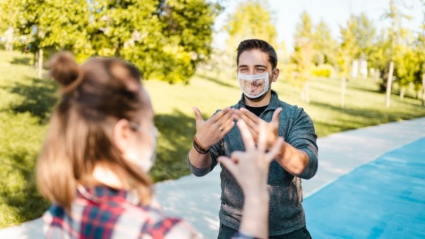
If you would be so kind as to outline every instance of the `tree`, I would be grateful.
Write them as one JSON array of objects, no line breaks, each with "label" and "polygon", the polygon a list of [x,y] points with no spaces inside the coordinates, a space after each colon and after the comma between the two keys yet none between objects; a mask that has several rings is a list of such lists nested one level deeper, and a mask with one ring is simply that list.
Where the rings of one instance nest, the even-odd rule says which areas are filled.
[{"label": "tree", "polygon": [[411,17],[407,15],[402,13],[399,7],[395,4],[394,0],[390,0],[389,10],[382,16],[386,19],[390,19],[391,25],[388,29],[387,34],[388,32],[389,51],[388,55],[389,55],[390,64],[387,83],[386,96],[386,105],[388,109],[390,106],[390,102],[391,88],[393,79],[394,63],[394,59],[398,57],[403,46],[404,41],[408,32],[405,28],[402,27],[402,20],[405,19],[411,20]]},{"label": "tree", "polygon": [[7,38],[6,39],[5,49],[7,50],[11,50],[13,49],[14,41],[14,27],[12,19],[16,19],[18,15],[18,10],[17,12],[16,7],[14,4],[10,4],[8,1],[4,0],[0,0],[0,35],[2,35]]},{"label": "tree", "polygon": [[58,1],[36,0],[16,0],[2,5],[2,12],[10,11],[9,17],[11,17],[8,21],[19,32],[17,33],[26,39],[24,43],[25,46],[29,45],[34,57],[38,54],[38,77],[41,77],[41,71],[42,69],[44,52],[49,51],[57,51],[61,49],[69,50],[80,53],[87,50],[86,43],[86,30],[89,20],[87,1],[83,0],[79,1],[70,0]]},{"label": "tree", "polygon": [[277,34],[274,23],[275,20],[272,15],[270,10],[268,8],[268,2],[263,0],[248,0],[248,1],[241,3],[233,14],[229,16],[225,28],[229,35],[229,42],[235,41],[237,44],[241,41],[247,39],[254,38],[258,38],[266,41],[270,43],[271,45],[276,46],[277,44],[276,38]]},{"label": "tree", "polygon": [[[425,106],[425,52],[425,9],[423,9],[423,14],[422,25],[420,30],[417,35],[417,37],[415,41],[416,58],[420,67],[420,71],[416,73],[415,85],[417,88],[421,88],[422,90],[422,105]],[[421,3],[422,3],[422,7],[425,7],[425,0],[422,0]]]},{"label": "tree", "polygon": [[346,82],[349,77],[350,72],[351,68],[351,59],[352,59],[349,54],[349,52],[346,48],[345,49],[343,43],[338,50],[338,51],[336,59],[336,66],[338,74],[338,76],[341,80],[341,108],[345,108],[345,98],[346,86]]},{"label": "tree", "polygon": [[397,66],[394,72],[396,78],[400,87],[400,99],[403,100],[407,86],[415,82],[418,74],[421,70],[421,63],[418,56],[414,49],[409,46],[404,46],[400,51],[400,53],[395,56],[394,61]]},{"label": "tree", "polygon": [[164,80],[170,83],[181,82],[187,83],[190,76],[194,74],[196,65],[207,58],[211,52],[212,28],[215,18],[222,9],[219,4],[210,3],[206,1],[192,0],[145,1],[139,0],[116,1],[108,0],[102,0],[93,5],[93,14],[95,23],[91,29],[90,36],[93,47],[97,55],[108,56],[112,55],[121,57],[134,63],[142,70],[145,78]]},{"label": "tree", "polygon": [[354,60],[359,59],[367,60],[370,65],[371,61],[372,55],[374,53],[376,32],[376,29],[373,23],[367,16],[364,12],[359,15],[354,15],[353,13],[347,21],[345,26],[340,26],[341,45],[344,49],[344,53],[351,64]]},{"label": "tree", "polygon": [[335,54],[338,47],[338,43],[336,41],[332,36],[329,28],[326,23],[322,19],[316,26],[314,30],[313,36],[314,40],[315,62],[318,65],[327,64],[334,65],[336,60],[336,56]]},{"label": "tree", "polygon": [[292,55],[292,62],[296,64],[295,75],[295,79],[300,83],[302,87],[301,94],[301,98],[303,102],[309,103],[309,84],[308,84],[313,64],[314,51],[313,28],[312,22],[310,17],[308,13],[304,11],[301,16],[301,21],[297,24],[296,28],[295,39],[294,51]]},{"label": "tree", "polygon": [[[228,47],[227,51],[230,55],[226,58],[232,59],[236,59],[236,54],[235,50],[241,41],[248,39],[261,39],[266,41],[273,46],[277,47],[277,32],[274,23],[274,19],[270,10],[269,9],[267,0],[248,0],[239,4],[234,13],[230,14],[224,27],[225,31],[228,33],[228,37],[226,46]],[[233,68],[237,63],[233,60],[232,64]]]},{"label": "tree", "polygon": [[203,0],[117,0],[70,0],[60,1],[38,0],[17,0],[12,3],[19,15],[12,21],[22,35],[27,39],[26,45],[30,44],[32,53],[38,52],[41,60],[43,51],[49,50],[53,53],[62,49],[73,51],[79,61],[93,55],[121,57],[132,62],[138,66],[144,74],[145,78],[155,78],[173,83],[180,81],[187,83],[190,76],[195,72],[196,64],[204,60],[211,53],[212,28],[215,18],[221,10],[220,5]]}]

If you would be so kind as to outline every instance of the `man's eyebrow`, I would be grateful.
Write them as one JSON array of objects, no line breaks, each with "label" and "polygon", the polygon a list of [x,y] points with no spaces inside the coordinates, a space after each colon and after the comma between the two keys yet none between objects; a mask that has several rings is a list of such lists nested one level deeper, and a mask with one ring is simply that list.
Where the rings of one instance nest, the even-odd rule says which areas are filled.
[{"label": "man's eyebrow", "polygon": [[[267,68],[267,66],[263,65],[254,65],[254,67],[262,67]],[[242,65],[238,66],[239,68],[244,67],[250,67],[247,65]]]}]

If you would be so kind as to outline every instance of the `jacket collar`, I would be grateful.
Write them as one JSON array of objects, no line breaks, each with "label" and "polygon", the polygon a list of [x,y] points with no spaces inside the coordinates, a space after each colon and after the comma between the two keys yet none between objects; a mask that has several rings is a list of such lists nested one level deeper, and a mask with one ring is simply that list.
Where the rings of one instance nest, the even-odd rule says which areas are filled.
[{"label": "jacket collar", "polygon": [[[265,111],[271,110],[275,110],[280,107],[280,99],[279,101],[278,95],[275,91],[271,90],[271,96],[269,104]],[[241,98],[239,101],[234,107],[239,109],[240,108],[246,108],[245,100],[243,92]]]}]

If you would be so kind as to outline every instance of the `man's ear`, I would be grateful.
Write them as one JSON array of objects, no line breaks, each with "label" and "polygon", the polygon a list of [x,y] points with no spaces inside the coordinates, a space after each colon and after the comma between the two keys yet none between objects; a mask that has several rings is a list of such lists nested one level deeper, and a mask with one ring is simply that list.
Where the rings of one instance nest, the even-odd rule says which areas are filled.
[{"label": "man's ear", "polygon": [[113,139],[114,143],[118,149],[122,152],[124,152],[129,144],[131,133],[131,129],[128,120],[124,119],[121,119],[115,123],[113,130]]},{"label": "man's ear", "polygon": [[272,72],[272,82],[275,82],[278,78],[280,71],[278,68],[275,68]]}]

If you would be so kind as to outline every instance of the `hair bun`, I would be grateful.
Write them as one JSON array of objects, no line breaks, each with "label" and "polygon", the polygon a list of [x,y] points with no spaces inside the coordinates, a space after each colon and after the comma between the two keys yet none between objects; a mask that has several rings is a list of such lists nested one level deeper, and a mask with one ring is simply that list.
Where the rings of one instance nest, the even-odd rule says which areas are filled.
[{"label": "hair bun", "polygon": [[52,60],[51,60],[49,65],[50,71],[50,76],[56,81],[63,87],[67,87],[71,85],[77,80],[80,73],[80,69],[74,58],[73,54],[69,52],[62,52],[53,56]]}]

